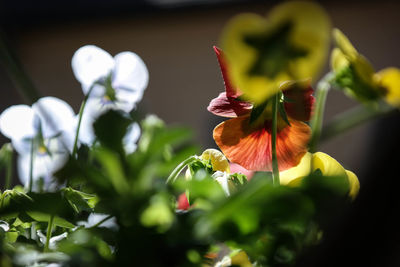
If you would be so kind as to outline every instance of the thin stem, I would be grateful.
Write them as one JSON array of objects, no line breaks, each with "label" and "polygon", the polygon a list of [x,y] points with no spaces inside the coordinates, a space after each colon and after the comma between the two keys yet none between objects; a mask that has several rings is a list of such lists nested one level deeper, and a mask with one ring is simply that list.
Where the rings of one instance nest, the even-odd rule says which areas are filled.
[{"label": "thin stem", "polygon": [[166,181],[167,184],[171,182],[174,183],[178,176],[181,172],[186,166],[187,165],[197,160],[197,156],[192,156],[183,161],[173,170],[169,176]]},{"label": "thin stem", "polygon": [[95,84],[93,84],[90,88],[83,101],[80,108],[79,115],[78,123],[74,142],[72,154],[72,157],[75,157],[77,152],[77,148],[79,136],[80,128],[82,120],[84,110],[88,99]]},{"label": "thin stem", "polygon": [[28,192],[30,192],[32,191],[33,181],[33,177],[34,153],[34,139],[32,139],[31,142],[30,159],[30,164],[29,177]]},{"label": "thin stem", "polygon": [[48,225],[46,237],[46,241],[44,249],[44,251],[49,251],[49,245],[52,233],[53,223],[54,219],[54,215],[51,215],[49,220]]},{"label": "thin stem", "polygon": [[384,103],[380,103],[379,107],[376,109],[372,109],[362,105],[357,106],[351,109],[337,115],[324,127],[322,133],[321,137],[321,141],[325,141],[339,134],[349,130],[368,121],[381,117],[391,112],[396,110],[396,109]]},{"label": "thin stem", "polygon": [[95,228],[99,226],[110,219],[114,217],[112,215],[108,215],[108,216],[101,220],[97,223],[90,227],[88,228],[90,229]]},{"label": "thin stem", "polygon": [[12,182],[12,173],[13,165],[12,167],[13,159],[13,152],[11,151],[8,156],[8,160],[6,169],[6,173],[5,188],[6,190],[11,188]]},{"label": "thin stem", "polygon": [[333,73],[328,73],[319,81],[317,85],[316,104],[315,111],[310,123],[312,134],[311,139],[309,143],[309,152],[315,152],[321,135],[323,119],[324,115],[325,105],[328,93],[331,87],[330,82],[332,78]]},{"label": "thin stem", "polygon": [[29,104],[34,103],[38,98],[39,100],[40,95],[27,74],[18,60],[14,52],[9,44],[7,43],[6,38],[4,33],[0,31],[0,62],[3,66],[7,72],[16,88]]},{"label": "thin stem", "polygon": [[278,98],[278,94],[277,94],[273,97],[272,106],[272,130],[271,143],[272,149],[271,147],[272,157],[272,164],[273,184],[277,187],[280,183],[279,172],[277,154],[276,150],[277,130],[277,123],[278,103],[279,99]]}]

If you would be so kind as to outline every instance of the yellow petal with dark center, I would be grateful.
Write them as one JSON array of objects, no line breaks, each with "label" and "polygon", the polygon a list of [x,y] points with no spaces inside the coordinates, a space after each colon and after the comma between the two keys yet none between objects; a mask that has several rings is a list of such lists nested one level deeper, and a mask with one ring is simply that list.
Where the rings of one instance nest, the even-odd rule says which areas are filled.
[{"label": "yellow petal with dark center", "polygon": [[399,69],[392,67],[391,68],[387,68],[380,71],[376,74],[376,77],[380,85],[386,89],[385,100],[391,105],[395,107],[400,108],[400,69]]}]

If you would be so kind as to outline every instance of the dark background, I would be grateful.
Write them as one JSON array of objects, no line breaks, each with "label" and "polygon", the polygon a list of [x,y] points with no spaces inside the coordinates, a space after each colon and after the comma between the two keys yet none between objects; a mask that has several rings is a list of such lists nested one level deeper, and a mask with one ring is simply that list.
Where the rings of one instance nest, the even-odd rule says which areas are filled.
[{"label": "dark background", "polygon": [[[51,95],[66,100],[77,112],[83,96],[79,84],[73,76],[70,63],[74,51],[86,44],[96,44],[113,55],[122,51],[134,51],[143,58],[150,72],[150,82],[140,106],[144,112],[155,113],[169,124],[182,124],[194,128],[195,140],[204,148],[215,146],[212,137],[212,130],[219,120],[206,110],[209,101],[223,90],[223,84],[212,46],[218,43],[219,35],[225,23],[234,15],[241,12],[255,12],[264,15],[277,1],[192,1],[188,0],[108,1],[59,1],[1,0],[0,5],[0,23],[2,32],[20,60],[24,68],[42,95]],[[326,232],[322,245],[306,252],[299,262],[299,266],[400,266],[400,235],[398,215],[400,208],[398,167],[400,163],[399,158],[400,118],[395,112],[389,117],[368,123],[322,144],[320,149],[337,159],[347,169],[354,171],[359,177],[361,184],[360,194],[352,207],[341,211],[331,211],[335,215]],[[334,26],[340,28],[350,39],[360,52],[367,56],[377,70],[390,66],[400,67],[400,1],[320,1],[332,18]],[[12,104],[24,103],[24,99],[17,91],[4,69],[0,68],[0,112]],[[339,92],[333,91],[329,95],[326,112],[326,120],[357,104]],[[6,142],[6,138],[0,137],[0,143]]]}]

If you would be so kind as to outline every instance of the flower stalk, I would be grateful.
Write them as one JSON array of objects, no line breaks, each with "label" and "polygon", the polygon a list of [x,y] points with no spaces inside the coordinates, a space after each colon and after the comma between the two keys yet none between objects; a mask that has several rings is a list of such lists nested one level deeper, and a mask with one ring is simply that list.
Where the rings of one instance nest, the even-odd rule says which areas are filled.
[{"label": "flower stalk", "polygon": [[273,183],[276,187],[280,184],[279,171],[278,164],[276,147],[277,133],[277,118],[278,112],[279,94],[276,94],[272,99],[272,128],[271,143],[272,149],[271,147],[272,157],[272,165]]},{"label": "flower stalk", "polygon": [[96,83],[94,83],[90,88],[88,92],[85,96],[84,100],[82,102],[79,113],[78,125],[77,126],[76,133],[74,141],[73,149],[72,153],[72,157],[75,158],[76,156],[78,143],[80,128],[83,116],[83,112],[84,112],[87,101]]},{"label": "flower stalk", "polygon": [[54,220],[54,215],[51,215],[49,220],[48,225],[46,236],[46,241],[44,249],[45,253],[47,251],[49,251],[49,246],[52,233],[53,224]]},{"label": "flower stalk", "polygon": [[312,136],[309,145],[309,152],[315,152],[317,148],[320,138],[322,130],[322,126],[323,120],[326,101],[328,93],[331,87],[330,81],[331,81],[334,74],[329,72],[318,82],[317,87],[316,104],[314,114],[311,120],[310,124],[312,132]]},{"label": "flower stalk", "polygon": [[172,183],[174,183],[178,176],[185,167],[189,164],[197,160],[197,156],[193,155],[195,156],[192,156],[183,161],[173,170],[169,176],[166,181],[167,184],[171,182]]},{"label": "flower stalk", "polygon": [[335,116],[323,129],[321,137],[321,141],[325,141],[335,136],[351,129],[364,123],[381,117],[396,110],[395,108],[389,105],[380,102],[378,109],[372,109],[367,107],[363,105],[359,105],[351,109],[341,113]]}]

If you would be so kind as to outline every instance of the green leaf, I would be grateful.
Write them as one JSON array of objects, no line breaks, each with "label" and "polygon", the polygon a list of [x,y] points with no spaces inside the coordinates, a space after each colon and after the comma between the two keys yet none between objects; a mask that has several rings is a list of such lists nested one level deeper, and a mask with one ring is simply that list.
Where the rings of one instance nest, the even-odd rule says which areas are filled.
[{"label": "green leaf", "polygon": [[95,195],[92,195],[81,192],[73,189],[69,187],[65,188],[63,188],[62,191],[64,194],[64,196],[68,201],[75,211],[77,213],[82,212],[80,211],[85,211],[92,212],[94,207],[88,200],[95,198]]},{"label": "green leaf", "polygon": [[[33,211],[32,211],[25,212],[36,221],[41,222],[47,222],[47,224],[50,220],[51,215],[45,213]],[[70,228],[74,228],[75,226],[75,225],[62,218],[58,216],[54,216],[53,224],[61,227]]]},{"label": "green leaf", "polygon": [[103,146],[115,151],[119,152],[123,152],[122,140],[126,133],[128,126],[132,123],[131,119],[126,116],[128,115],[121,112],[113,110],[109,110],[98,118],[93,125],[94,131],[97,138]]},{"label": "green leaf", "polygon": [[256,121],[262,114],[267,106],[269,99],[268,99],[259,105],[254,106],[251,112],[250,117],[250,123],[252,123]]}]

